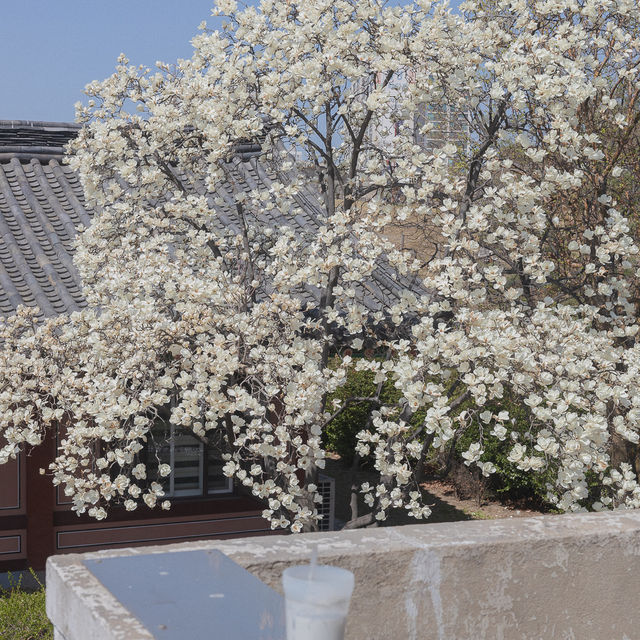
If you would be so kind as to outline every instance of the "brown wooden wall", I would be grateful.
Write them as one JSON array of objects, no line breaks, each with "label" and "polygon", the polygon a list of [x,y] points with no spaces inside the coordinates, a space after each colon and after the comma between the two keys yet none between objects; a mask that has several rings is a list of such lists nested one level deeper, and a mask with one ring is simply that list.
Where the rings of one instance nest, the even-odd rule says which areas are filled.
[{"label": "brown wooden wall", "polygon": [[[269,532],[266,522],[255,508],[256,504],[246,505],[242,511],[233,511],[239,506],[230,502],[226,507],[229,511],[220,514],[153,517],[144,518],[142,514],[138,514],[138,520],[118,520],[117,516],[101,522],[81,522],[54,526],[56,553],[67,552],[84,552],[98,549],[148,545],[199,539],[226,538],[250,535],[262,535]],[[246,506],[254,507],[247,512]]]},{"label": "brown wooden wall", "polygon": [[250,496],[227,495],[203,498],[173,499],[171,510],[150,509],[141,504],[135,512],[128,512],[121,508],[113,508],[106,520],[98,521],[85,515],[79,516],[70,510],[70,503],[63,493],[53,487],[50,476],[41,474],[39,469],[46,469],[55,452],[55,439],[49,439],[17,460],[0,466],[0,572],[28,568],[43,569],[48,556],[59,553],[94,551],[100,549],[168,543],[190,540],[262,535],[272,532],[268,524],[261,516],[263,505]]},{"label": "brown wooden wall", "polygon": [[27,529],[27,524],[25,490],[25,476],[23,470],[25,465],[24,454],[16,459],[0,466],[0,567],[4,564],[22,563],[26,561],[27,553],[26,537]]}]

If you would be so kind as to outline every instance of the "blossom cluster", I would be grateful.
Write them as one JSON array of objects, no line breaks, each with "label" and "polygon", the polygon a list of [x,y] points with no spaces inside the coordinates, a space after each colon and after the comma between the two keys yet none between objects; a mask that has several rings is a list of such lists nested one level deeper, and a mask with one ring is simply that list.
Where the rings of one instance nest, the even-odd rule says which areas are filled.
[{"label": "blossom cluster", "polygon": [[[271,526],[299,531],[318,520],[317,470],[324,467],[323,431],[344,407],[327,407],[326,397],[346,382],[350,368],[372,371],[378,388],[369,425],[358,435],[358,454],[372,457],[380,483],[360,490],[378,521],[398,507],[419,518],[430,515],[420,496],[418,470],[430,449],[446,453],[472,425],[480,436],[462,455],[465,463],[487,476],[497,468],[485,452],[488,440],[510,442],[509,461],[523,471],[547,473],[550,501],[564,511],[640,505],[636,467],[619,452],[640,442],[640,354],[637,297],[640,269],[634,214],[616,189],[627,173],[623,151],[638,132],[640,10],[635,0],[468,0],[456,14],[446,4],[421,0],[401,7],[374,0],[264,1],[240,11],[232,0],[219,1],[215,13],[226,17],[222,31],[203,30],[193,39],[193,57],[152,70],[131,65],[123,55],[112,77],[87,86],[89,102],[76,108],[83,127],[68,156],[96,213],[92,226],[80,236],[75,257],[88,305],[83,311],[37,324],[34,310],[22,309],[1,326],[0,407],[3,461],[42,441],[46,429],[63,428],[59,452],[50,470],[78,510],[102,518],[109,503],[155,506],[163,497],[164,466],[152,474],[139,459],[160,413],[170,406],[170,420],[205,441],[218,443],[226,474],[263,501]],[[395,246],[384,233],[390,223],[425,220],[435,251],[428,256]],[[429,111],[453,110],[465,122],[466,138],[424,147],[416,133],[436,138]],[[237,148],[259,140],[261,180],[247,190],[239,187]],[[525,406],[531,428],[515,431],[505,398]],[[379,391],[383,384],[393,385],[401,398],[385,404]]]}]

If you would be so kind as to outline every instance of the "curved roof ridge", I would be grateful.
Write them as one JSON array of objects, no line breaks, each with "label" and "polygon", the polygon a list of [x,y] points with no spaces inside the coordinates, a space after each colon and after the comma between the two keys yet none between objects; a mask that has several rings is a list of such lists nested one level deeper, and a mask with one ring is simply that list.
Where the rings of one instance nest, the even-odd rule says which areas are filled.
[{"label": "curved roof ridge", "polygon": [[34,120],[16,120],[0,119],[0,129],[25,128],[49,128],[67,130],[79,130],[81,125],[71,122],[38,121]]},{"label": "curved roof ridge", "polygon": [[62,158],[65,145],[78,134],[81,127],[76,123],[57,122],[43,122],[23,120],[0,120],[0,162],[8,162],[15,158],[23,162],[27,162],[32,158],[37,158],[45,161]]}]

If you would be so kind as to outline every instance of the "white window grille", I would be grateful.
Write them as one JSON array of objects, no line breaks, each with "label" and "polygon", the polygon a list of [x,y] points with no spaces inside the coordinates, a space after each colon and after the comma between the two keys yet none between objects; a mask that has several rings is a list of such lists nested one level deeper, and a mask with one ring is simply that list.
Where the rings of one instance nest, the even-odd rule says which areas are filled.
[{"label": "white window grille", "polygon": [[319,522],[319,531],[331,531],[335,530],[335,479],[320,473],[318,476],[317,492],[322,496],[323,500],[322,504],[318,505],[318,513],[323,516]]},{"label": "white window grille", "polygon": [[171,465],[171,473],[165,477],[156,479],[163,485],[166,497],[176,497],[199,496],[232,492],[232,479],[224,476],[222,472],[223,463],[219,458],[216,451],[207,448],[204,443],[186,430],[171,424],[165,424],[154,429],[154,443],[149,446],[150,460]]}]

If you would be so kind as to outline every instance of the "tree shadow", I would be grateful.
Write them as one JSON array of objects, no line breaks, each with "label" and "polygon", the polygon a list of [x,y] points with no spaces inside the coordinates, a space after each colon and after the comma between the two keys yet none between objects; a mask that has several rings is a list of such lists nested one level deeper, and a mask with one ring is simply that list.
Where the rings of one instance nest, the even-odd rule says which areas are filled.
[{"label": "tree shadow", "polygon": [[[444,522],[451,522],[474,519],[471,514],[454,506],[424,488],[422,494],[423,504],[429,506],[432,512],[428,518],[419,520],[412,517],[404,509],[394,509],[389,511],[387,519],[379,522],[377,526],[395,526],[413,524]],[[350,503],[351,493],[351,468],[345,467],[340,459],[327,458],[324,474],[334,479],[335,483],[335,513],[336,523],[338,528],[351,519]],[[375,486],[378,477],[375,472],[361,469],[356,474],[356,479],[358,483],[368,482]],[[359,496],[359,515],[364,515],[369,509],[364,503],[361,496]]]}]

